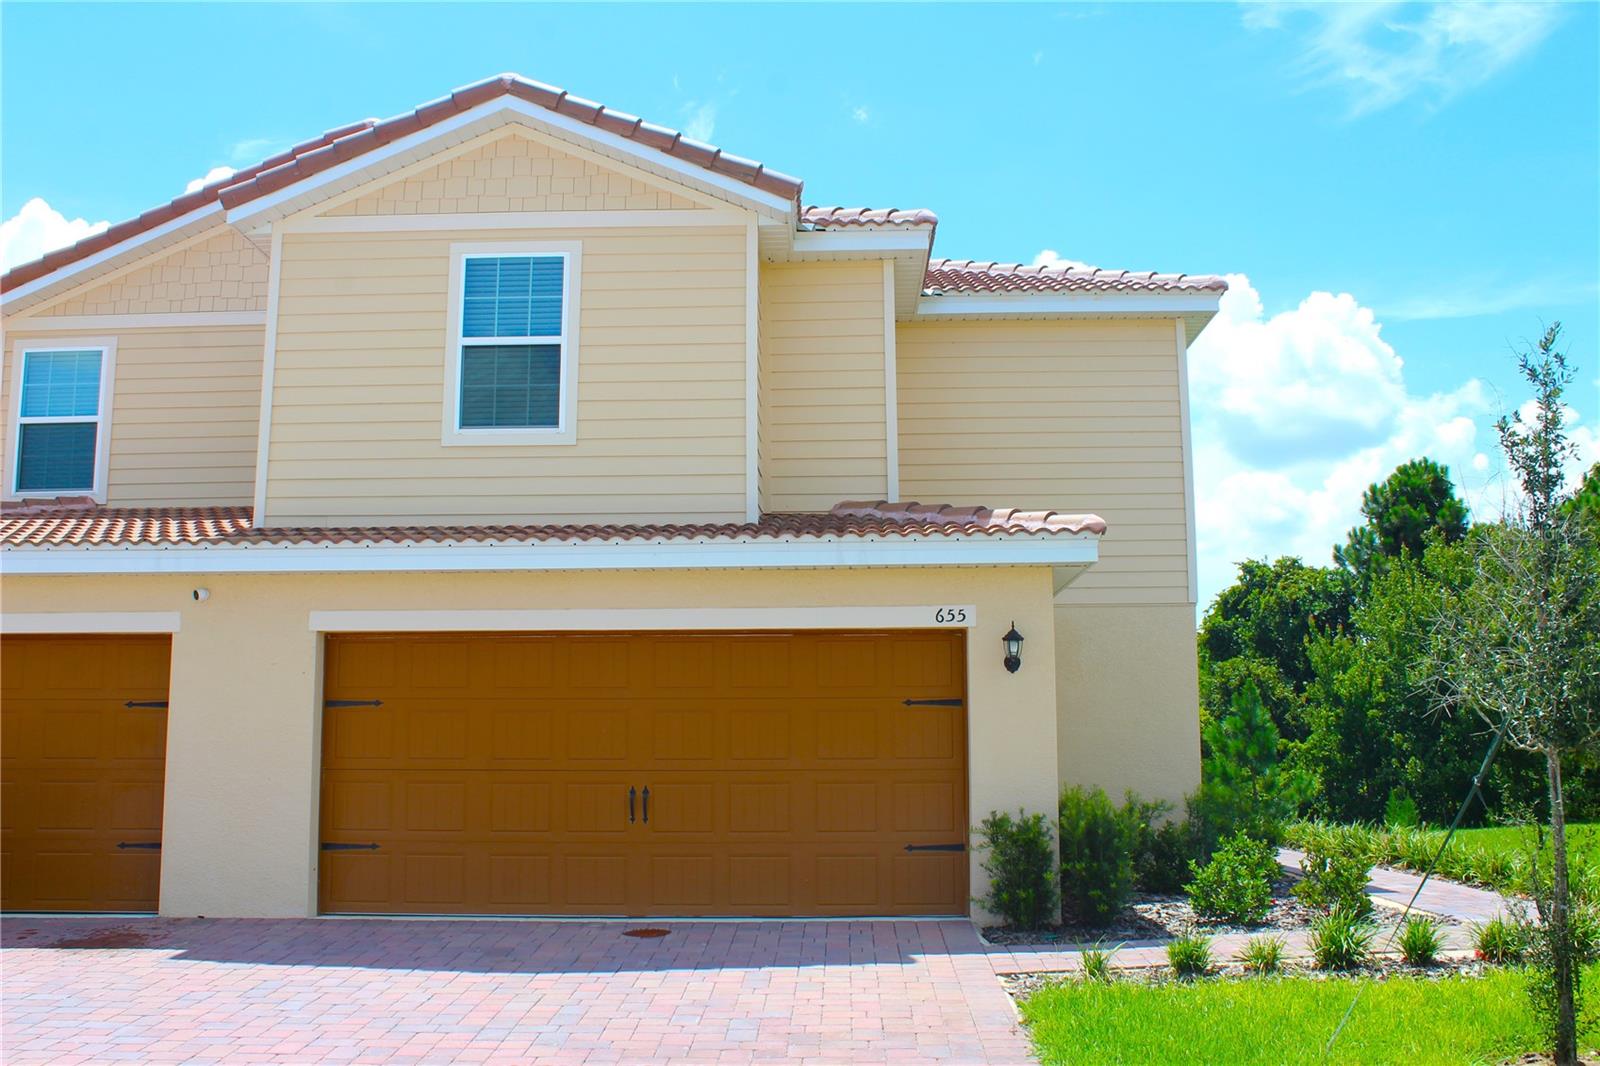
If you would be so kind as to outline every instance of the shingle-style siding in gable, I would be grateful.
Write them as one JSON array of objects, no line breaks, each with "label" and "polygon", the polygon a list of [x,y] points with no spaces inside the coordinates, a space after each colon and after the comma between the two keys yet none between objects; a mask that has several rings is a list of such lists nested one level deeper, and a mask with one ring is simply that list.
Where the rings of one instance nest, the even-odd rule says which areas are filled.
[{"label": "shingle-style siding in gable", "polygon": [[[248,505],[253,497],[264,329],[253,327],[124,330],[117,339],[107,503],[119,507],[202,506]],[[8,331],[4,371],[0,378],[0,418],[9,420],[13,354],[18,340],[42,344],[66,334],[29,334],[20,324]],[[11,471],[5,470],[3,483],[11,484]]]},{"label": "shingle-style siding in gable", "polygon": [[232,228],[223,227],[217,234],[181,250],[138,267],[106,283],[79,293],[36,313],[40,316],[240,311],[265,309],[269,257]]},{"label": "shingle-style siding in gable", "polygon": [[1080,604],[1187,603],[1187,531],[1176,336],[1170,321],[1032,321],[946,322],[900,325],[897,332],[898,400],[902,497],[925,500],[1002,500],[1013,507],[1095,512],[1109,524],[1098,562],[1062,594],[1062,602]]},{"label": "shingle-style siding in gable", "polygon": [[884,300],[884,272],[880,261],[766,265],[761,273],[762,371],[761,428],[763,436],[762,469],[764,507],[778,511],[824,511],[842,499],[880,499],[887,496]]},{"label": "shingle-style siding in gable", "polygon": [[512,134],[323,212],[328,217],[383,215],[600,210],[636,210],[695,209],[701,205],[672,191],[656,187],[583,158],[561,152],[534,139]]},{"label": "shingle-style siding in gable", "polygon": [[495,240],[582,241],[578,442],[572,445],[441,446],[450,244],[484,239],[481,231],[287,235],[284,241],[266,515],[267,524],[450,523],[735,520],[744,518],[745,232],[742,227],[646,227],[631,229],[499,231]]}]

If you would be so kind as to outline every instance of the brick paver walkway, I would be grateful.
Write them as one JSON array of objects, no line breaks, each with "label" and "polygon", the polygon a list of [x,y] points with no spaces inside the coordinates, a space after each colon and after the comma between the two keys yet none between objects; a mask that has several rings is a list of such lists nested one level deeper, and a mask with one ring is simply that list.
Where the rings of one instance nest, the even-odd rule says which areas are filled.
[{"label": "brick paver walkway", "polygon": [[468,921],[61,919],[11,918],[0,929],[4,1061],[9,1064],[139,1062],[431,1063],[446,1062],[631,1063],[1029,1063],[1028,1044],[986,949],[967,921],[651,923],[670,932],[657,939],[627,938],[625,924]]}]

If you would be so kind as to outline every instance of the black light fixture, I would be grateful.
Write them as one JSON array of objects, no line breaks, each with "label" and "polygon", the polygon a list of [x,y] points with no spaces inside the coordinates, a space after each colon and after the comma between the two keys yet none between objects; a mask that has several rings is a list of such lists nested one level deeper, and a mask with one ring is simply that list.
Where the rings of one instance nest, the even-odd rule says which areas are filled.
[{"label": "black light fixture", "polygon": [[1008,672],[1015,673],[1019,670],[1021,663],[1020,650],[1024,639],[1016,629],[1013,621],[1010,629],[1002,638],[1006,653],[1004,660],[1004,665]]}]

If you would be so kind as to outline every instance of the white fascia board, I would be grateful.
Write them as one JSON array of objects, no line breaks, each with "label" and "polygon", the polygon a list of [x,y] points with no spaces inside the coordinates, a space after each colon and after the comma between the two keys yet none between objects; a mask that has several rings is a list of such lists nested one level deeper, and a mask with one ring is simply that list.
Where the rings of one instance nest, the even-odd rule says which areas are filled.
[{"label": "white fascia board", "polygon": [[796,258],[819,257],[833,255],[889,255],[900,252],[924,252],[931,249],[933,230],[926,229],[857,229],[834,231],[800,231],[793,235],[793,253]]},{"label": "white fascia board", "polygon": [[259,218],[285,215],[311,205],[297,202],[319,189],[337,183],[385,161],[413,153],[450,134],[480,126],[490,129],[496,116],[508,113],[561,139],[599,146],[643,169],[670,177],[762,214],[792,218],[796,209],[792,202],[746,184],[601,129],[510,96],[502,96],[238,206],[227,213],[227,222],[244,228]]},{"label": "white fascia board", "polygon": [[79,275],[111,261],[138,251],[145,246],[221,214],[223,209],[219,202],[211,201],[183,215],[112,245],[80,260],[65,265],[49,273],[17,287],[0,297],[0,306],[10,310],[13,305],[43,291],[66,284]]},{"label": "white fascia board", "polygon": [[0,554],[0,569],[10,575],[75,574],[371,573],[761,569],[956,566],[1023,566],[1084,567],[1098,560],[1097,536],[1052,534],[1043,536],[957,538],[953,537],[724,542],[667,541],[487,544],[256,545],[11,548]]},{"label": "white fascia board", "polygon": [[971,316],[1095,315],[1152,316],[1162,317],[1217,311],[1221,293],[1104,294],[1039,293],[1034,294],[922,296],[918,301],[917,317],[926,319]]}]

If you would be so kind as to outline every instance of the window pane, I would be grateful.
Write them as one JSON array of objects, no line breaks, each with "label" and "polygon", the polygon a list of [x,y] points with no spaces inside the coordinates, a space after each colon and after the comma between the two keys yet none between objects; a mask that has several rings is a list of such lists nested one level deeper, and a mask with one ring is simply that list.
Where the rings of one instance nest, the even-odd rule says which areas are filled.
[{"label": "window pane", "polygon": [[461,370],[460,428],[555,428],[559,422],[560,380],[560,345],[482,345],[463,347]]},{"label": "window pane", "polygon": [[561,334],[564,261],[558,257],[544,256],[470,257],[464,263],[462,337],[507,337],[552,336]]},{"label": "window pane", "polygon": [[93,417],[97,415],[100,387],[101,355],[100,351],[30,351],[25,354],[20,410],[23,417]]},{"label": "window pane", "polygon": [[93,488],[97,427],[93,422],[71,423],[35,423],[21,425],[16,491],[88,491]]}]

